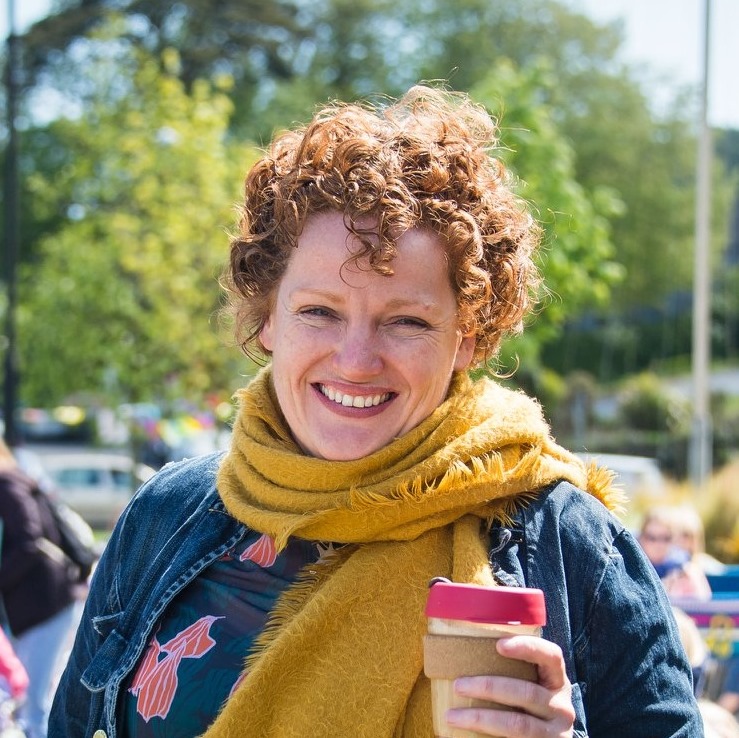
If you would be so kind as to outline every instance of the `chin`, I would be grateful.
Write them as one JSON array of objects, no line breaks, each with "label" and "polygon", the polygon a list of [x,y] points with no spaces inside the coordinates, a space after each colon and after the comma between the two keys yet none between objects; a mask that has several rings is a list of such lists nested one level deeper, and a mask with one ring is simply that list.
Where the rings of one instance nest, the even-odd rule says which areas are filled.
[{"label": "chin", "polygon": [[384,439],[371,443],[353,443],[345,439],[339,444],[334,443],[328,444],[323,444],[314,448],[311,455],[330,461],[354,461],[371,455],[383,448],[389,443],[391,439]]}]

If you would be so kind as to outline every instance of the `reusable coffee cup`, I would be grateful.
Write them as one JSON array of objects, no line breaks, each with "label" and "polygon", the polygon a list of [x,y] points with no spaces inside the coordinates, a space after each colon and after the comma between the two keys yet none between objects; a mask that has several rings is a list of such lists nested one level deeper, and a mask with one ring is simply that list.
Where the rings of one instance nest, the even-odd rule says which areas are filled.
[{"label": "reusable coffee cup", "polygon": [[430,586],[425,613],[428,619],[428,633],[424,638],[424,672],[431,681],[434,735],[438,738],[475,738],[479,733],[448,726],[445,720],[446,711],[451,708],[484,707],[511,711],[516,708],[457,695],[454,690],[454,679],[464,676],[500,675],[533,681],[537,679],[536,666],[520,660],[503,657],[496,651],[496,641],[500,638],[515,635],[541,635],[541,630],[546,621],[546,611],[543,593],[540,589],[511,587],[486,587],[470,584],[459,584],[439,579]]}]

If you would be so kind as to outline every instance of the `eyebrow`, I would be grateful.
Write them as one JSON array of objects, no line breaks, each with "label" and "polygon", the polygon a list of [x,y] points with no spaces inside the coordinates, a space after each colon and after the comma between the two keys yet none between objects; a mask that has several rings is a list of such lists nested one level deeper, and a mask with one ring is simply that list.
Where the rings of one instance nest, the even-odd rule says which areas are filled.
[{"label": "eyebrow", "polygon": [[[432,310],[438,307],[438,302],[431,300],[418,301],[401,297],[390,299],[386,304],[386,307],[391,310],[395,310],[408,308]],[[312,297],[337,302],[343,302],[343,298],[337,293],[326,290],[296,287],[289,295],[291,299],[298,295],[303,298],[308,297]]]},{"label": "eyebrow", "polygon": [[419,307],[426,309],[432,309],[438,306],[438,303],[430,300],[421,302],[403,298],[395,298],[385,304],[391,309],[400,309],[408,307],[418,308]]}]

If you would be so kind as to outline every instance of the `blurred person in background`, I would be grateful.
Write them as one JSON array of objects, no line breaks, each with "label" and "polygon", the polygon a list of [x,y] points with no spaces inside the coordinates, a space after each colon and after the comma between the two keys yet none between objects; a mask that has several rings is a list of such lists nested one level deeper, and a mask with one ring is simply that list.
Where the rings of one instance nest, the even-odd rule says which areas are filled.
[{"label": "blurred person in background", "polygon": [[16,717],[19,705],[25,700],[29,682],[28,674],[16,654],[12,644],[4,629],[0,627],[0,738],[24,738],[24,734],[17,725]]},{"label": "blurred person in background", "polygon": [[720,694],[717,699],[718,703],[732,714],[739,715],[739,656],[733,654],[728,660]]},{"label": "blurred person in background", "polygon": [[691,562],[690,553],[680,545],[679,528],[680,510],[670,506],[655,506],[647,511],[643,519],[638,539],[644,551],[655,569],[671,599],[680,599],[684,598],[706,600],[712,597],[710,585],[704,572]]},{"label": "blurred person in background", "polygon": [[0,518],[3,532],[0,556],[0,589],[16,654],[26,670],[29,680],[27,695],[18,712],[29,738],[45,738],[54,680],[69,632],[75,621],[80,582],[79,572],[63,553],[57,528],[46,507],[38,503],[37,496],[44,494],[30,477],[20,469],[6,444],[0,439]]},{"label": "blurred person in background", "polygon": [[736,718],[731,712],[715,702],[707,700],[700,700],[699,705],[704,724],[705,732],[704,738],[739,738],[739,724]]},{"label": "blurred person in background", "polygon": [[466,370],[495,356],[503,336],[520,329],[540,281],[533,257],[540,233],[523,200],[514,195],[505,165],[494,155],[497,128],[486,111],[463,95],[418,86],[396,103],[328,105],[305,127],[281,133],[247,175],[241,225],[232,240],[228,287],[241,346],[270,356],[270,362],[239,395],[240,407],[229,451],[168,465],[138,491],[118,522],[95,571],[75,645],[55,698],[50,725],[54,738],[107,735],[119,738],[284,738],[288,736],[432,738],[431,685],[423,670],[424,609],[432,577],[491,586],[524,585],[544,589],[549,617],[542,637],[522,636],[498,640],[498,654],[535,665],[536,683],[483,674],[456,681],[456,689],[477,706],[447,712],[447,722],[482,735],[523,738],[697,738],[703,733],[688,666],[665,593],[637,542],[611,512],[621,499],[607,471],[586,464],[554,442],[538,402],[485,376],[473,381]]},{"label": "blurred person in background", "polygon": [[19,659],[10,640],[3,629],[0,629],[0,692],[21,703],[25,698],[29,683],[28,675],[22,663]]},{"label": "blurred person in background", "polygon": [[684,504],[677,507],[675,522],[677,533],[677,545],[688,553],[691,564],[706,574],[722,574],[726,569],[726,565],[706,552],[704,523],[698,511],[692,505]]},{"label": "blurred person in background", "polygon": [[710,653],[697,626],[691,617],[681,609],[673,606],[672,610],[679,628],[680,638],[687,655],[693,674],[693,684],[695,696],[702,696],[704,671],[709,665]]}]

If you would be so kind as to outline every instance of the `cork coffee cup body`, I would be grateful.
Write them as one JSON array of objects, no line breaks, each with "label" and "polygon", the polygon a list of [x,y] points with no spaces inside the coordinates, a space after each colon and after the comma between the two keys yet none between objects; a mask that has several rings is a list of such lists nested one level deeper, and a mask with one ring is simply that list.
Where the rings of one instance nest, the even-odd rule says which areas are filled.
[{"label": "cork coffee cup body", "polygon": [[507,710],[513,708],[457,695],[454,691],[454,679],[464,676],[501,675],[533,681],[537,679],[536,668],[533,664],[503,657],[496,651],[496,641],[500,638],[513,635],[541,635],[541,629],[546,620],[543,592],[537,589],[510,587],[489,587],[440,581],[430,587],[426,608],[428,632],[424,639],[424,672],[431,681],[434,736],[438,738],[475,738],[479,733],[448,726],[445,720],[446,711],[451,708],[484,707]]}]

